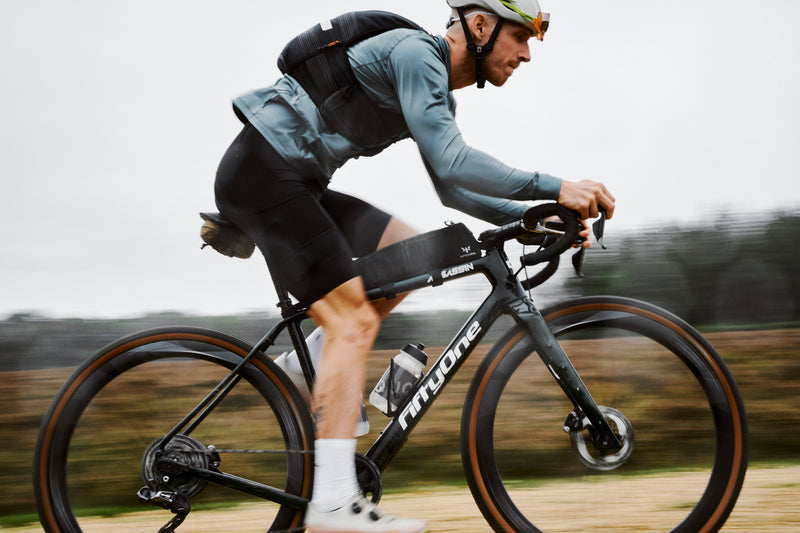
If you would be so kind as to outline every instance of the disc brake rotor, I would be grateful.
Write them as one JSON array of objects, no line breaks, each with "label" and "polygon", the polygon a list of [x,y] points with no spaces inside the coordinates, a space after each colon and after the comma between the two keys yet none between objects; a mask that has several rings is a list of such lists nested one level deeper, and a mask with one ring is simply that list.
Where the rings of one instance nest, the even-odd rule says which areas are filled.
[{"label": "disc brake rotor", "polygon": [[598,406],[601,412],[622,444],[619,450],[611,452],[598,450],[594,445],[588,430],[570,432],[570,436],[573,450],[581,463],[594,470],[603,471],[613,470],[625,463],[633,451],[634,435],[632,424],[620,411],[606,406]]}]

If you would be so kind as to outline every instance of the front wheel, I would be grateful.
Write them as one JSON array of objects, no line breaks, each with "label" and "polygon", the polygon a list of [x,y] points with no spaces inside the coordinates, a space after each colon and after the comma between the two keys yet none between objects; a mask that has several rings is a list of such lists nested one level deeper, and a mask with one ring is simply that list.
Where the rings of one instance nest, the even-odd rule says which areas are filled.
[{"label": "front wheel", "polygon": [[132,335],[105,348],[79,368],[57,394],[43,422],[36,447],[34,485],[41,522],[47,533],[136,530],[156,532],[171,520],[170,501],[191,509],[180,531],[251,531],[302,530],[302,510],[272,503],[191,475],[164,472],[160,456],[199,468],[237,476],[305,498],[310,497],[313,469],[313,426],[308,410],[296,389],[264,355],[258,352],[241,370],[231,389],[205,417],[201,416],[159,450],[163,437],[212,391],[250,351],[248,344],[221,333],[199,328],[163,328]]},{"label": "front wheel", "polygon": [[634,300],[611,297],[592,297],[566,302],[542,313],[621,442],[622,448],[611,451],[598,451],[573,408],[535,353],[531,338],[517,325],[492,348],[476,374],[467,397],[462,422],[462,456],[470,488],[480,509],[495,531],[520,532],[560,531],[668,531],[691,533],[719,531],[732,510],[744,480],[747,460],[747,432],[745,412],[736,384],[715,349],[691,326],[660,308]]}]

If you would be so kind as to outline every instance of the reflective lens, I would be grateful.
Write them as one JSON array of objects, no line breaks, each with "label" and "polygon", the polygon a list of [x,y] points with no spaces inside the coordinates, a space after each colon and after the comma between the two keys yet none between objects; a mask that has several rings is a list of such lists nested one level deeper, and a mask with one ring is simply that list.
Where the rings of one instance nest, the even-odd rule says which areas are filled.
[{"label": "reflective lens", "polygon": [[537,17],[533,19],[533,23],[537,33],[536,38],[541,41],[543,40],[544,34],[547,30],[549,26],[549,22],[550,14],[548,13],[539,12]]},{"label": "reflective lens", "polygon": [[550,14],[541,12],[535,17],[525,12],[512,0],[499,0],[501,4],[517,14],[524,19],[531,22],[534,28],[536,38],[542,42],[544,35],[549,26],[549,20]]}]

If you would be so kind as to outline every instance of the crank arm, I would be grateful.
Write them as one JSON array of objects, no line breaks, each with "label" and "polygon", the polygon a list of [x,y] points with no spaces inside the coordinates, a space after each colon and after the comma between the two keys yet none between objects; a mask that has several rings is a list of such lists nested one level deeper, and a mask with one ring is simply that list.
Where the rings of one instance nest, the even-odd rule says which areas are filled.
[{"label": "crank arm", "polygon": [[187,474],[223,486],[298,510],[305,510],[309,502],[307,499],[291,494],[279,489],[230,474],[199,468],[177,461],[162,458],[158,463],[158,470],[174,475],[183,475]]}]

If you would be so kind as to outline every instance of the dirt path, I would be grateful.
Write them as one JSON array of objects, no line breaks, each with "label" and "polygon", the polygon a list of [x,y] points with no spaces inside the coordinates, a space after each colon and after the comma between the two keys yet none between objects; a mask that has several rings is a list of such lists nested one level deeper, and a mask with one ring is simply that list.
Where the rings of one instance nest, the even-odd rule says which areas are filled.
[{"label": "dirt path", "polygon": [[[678,475],[620,480],[611,487],[604,483],[602,494],[587,483],[566,483],[519,491],[522,501],[535,500],[543,518],[536,525],[545,531],[572,532],[607,531],[667,531],[672,524],[670,516],[682,516],[686,511],[686,503],[679,497],[665,506],[664,495],[700,481],[695,475]],[[800,466],[791,467],[751,469],[736,507],[723,532],[793,533],[800,531]],[[429,519],[431,532],[469,533],[489,530],[467,489],[460,490],[447,489],[399,495],[387,495],[381,504],[388,512]],[[193,513],[179,531],[183,533],[255,531],[263,519],[257,505],[244,505],[234,509]],[[581,501],[602,502],[606,493],[618,496],[630,495],[637,503],[622,516],[595,506],[590,514],[581,508]],[[114,533],[131,533],[145,531],[137,513],[119,517],[113,528]],[[39,526],[4,530],[10,533],[41,532]],[[559,518],[548,514],[548,502],[558,502]],[[109,531],[108,519],[98,521],[98,531]],[[642,516],[646,517],[646,527],[642,528]],[[575,501],[565,508],[564,501]],[[625,523],[638,525],[625,527]]]},{"label": "dirt path", "polygon": [[[685,476],[651,479],[646,478],[620,481],[613,487],[604,486],[604,490],[617,496],[624,493],[635,495],[637,505],[624,516],[594,508],[588,515],[582,507],[582,501],[593,500],[602,502],[604,497],[587,484],[573,483],[525,490],[525,496],[531,500],[536,499],[542,510],[542,516],[547,516],[547,502],[558,502],[558,510],[570,519],[551,517],[536,521],[536,526],[545,531],[573,532],[608,531],[666,531],[676,523],[668,517],[685,515],[686,509],[677,508],[672,512],[654,507],[649,495],[658,494],[659,507],[664,505],[664,494],[698,480]],[[772,533],[797,533],[800,529],[800,467],[768,469],[754,469],[748,472],[744,487],[737,504],[723,531],[727,532]],[[489,530],[468,492],[460,492],[386,496],[383,507],[396,513],[428,518],[434,532],[468,533]],[[643,528],[637,517],[648,516],[649,528]],[[574,500],[574,505],[565,507],[564,501]],[[626,522],[638,526],[629,528],[623,527]],[[678,508],[684,503],[677,499],[674,503]]]}]

